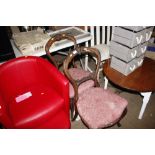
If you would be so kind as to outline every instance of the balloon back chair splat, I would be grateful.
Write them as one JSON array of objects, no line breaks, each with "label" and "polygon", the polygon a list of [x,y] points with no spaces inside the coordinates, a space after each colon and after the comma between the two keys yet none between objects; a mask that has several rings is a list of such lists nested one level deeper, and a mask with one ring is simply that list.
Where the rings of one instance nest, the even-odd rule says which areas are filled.
[{"label": "balloon back chair splat", "polygon": [[61,128],[65,129],[66,128],[70,128],[69,105],[69,82],[64,75],[59,72],[56,67],[51,64],[46,60],[42,58],[38,57],[30,56],[22,57],[13,59],[5,63],[0,66],[0,124],[5,128],[26,128],[33,129],[42,128],[40,129],[48,128],[53,129],[51,128],[57,129]]},{"label": "balloon back chair splat", "polygon": [[[58,68],[63,64],[64,59],[63,59],[59,57],[60,60],[53,59],[55,58],[52,56],[51,55],[52,51],[52,47],[57,45],[55,44],[59,41],[65,40],[66,39],[72,41],[74,46],[74,48],[75,50],[77,46],[76,39],[74,38],[75,37],[64,33],[60,34],[57,34],[53,37],[49,39],[45,46],[45,48],[46,54],[51,62],[52,63]],[[67,52],[63,52],[63,55],[68,55],[68,54]],[[60,53],[58,50],[57,53]],[[51,48],[51,53],[50,51]]]},{"label": "balloon back chair splat", "polygon": [[[59,66],[63,63],[61,62],[56,61],[50,53],[49,51],[50,47],[54,46],[53,44],[57,42],[57,41],[61,41],[62,40],[67,39],[73,42],[74,43],[74,47],[72,51],[76,52],[77,46],[75,37],[64,33],[62,34],[58,34],[56,35],[47,42],[45,48],[46,53],[52,63],[58,68],[59,68]],[[82,65],[76,65],[75,61],[74,60],[72,64],[73,68],[69,69],[70,74],[71,74],[73,78],[74,76],[74,79],[79,80],[84,77],[88,76],[90,73],[89,71],[85,71],[82,67],[79,67]],[[69,83],[69,89],[70,103],[71,115],[71,119],[73,119],[74,108],[73,103],[74,91],[73,87],[71,83]],[[90,81],[87,81],[81,85],[80,86],[78,90],[79,93],[81,93],[85,90],[89,88],[94,86],[94,81],[92,80],[88,80]],[[79,61],[81,60],[79,57]],[[52,48],[51,49],[52,51]]]},{"label": "balloon back chair splat", "polygon": [[[119,121],[123,114],[127,106],[128,102],[123,98],[109,90],[101,88],[97,80],[97,76],[100,64],[100,59],[101,61],[100,55],[97,49],[93,48],[84,47],[78,48],[76,52],[73,52],[69,54],[64,63],[64,72],[72,84],[75,92],[74,98],[75,114],[73,120],[75,120],[78,115],[78,113],[84,123],[89,128],[105,128],[113,125]],[[75,80],[71,75],[69,72],[69,65],[74,58],[78,55],[82,55],[80,54],[89,54],[96,58],[97,62],[96,67],[92,73],[90,75],[79,80]],[[78,87],[84,82],[90,79],[94,81],[95,85],[95,86],[88,89],[84,91],[80,94],[78,92]]]}]

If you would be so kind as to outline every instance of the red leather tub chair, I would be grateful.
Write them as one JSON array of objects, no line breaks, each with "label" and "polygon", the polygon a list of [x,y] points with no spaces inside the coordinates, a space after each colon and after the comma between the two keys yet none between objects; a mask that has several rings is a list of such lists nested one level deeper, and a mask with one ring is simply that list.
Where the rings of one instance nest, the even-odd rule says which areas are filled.
[{"label": "red leather tub chair", "polygon": [[41,128],[39,129],[50,128],[48,129],[70,128],[69,107],[69,84],[67,79],[51,64],[46,60],[39,57],[30,56],[26,57],[22,57],[13,59],[1,65],[0,66],[0,123],[3,128],[17,128],[34,129]]}]

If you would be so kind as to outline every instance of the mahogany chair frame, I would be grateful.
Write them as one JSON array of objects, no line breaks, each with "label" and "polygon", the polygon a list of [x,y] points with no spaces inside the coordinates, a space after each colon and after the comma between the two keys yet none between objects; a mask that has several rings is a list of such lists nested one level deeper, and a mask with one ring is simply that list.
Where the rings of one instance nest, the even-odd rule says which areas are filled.
[{"label": "mahogany chair frame", "polygon": [[52,52],[50,52],[50,48],[52,47],[55,42],[67,39],[73,42],[74,44],[74,49],[78,48],[77,47],[76,39],[74,38],[75,37],[64,33],[60,34],[57,34],[53,37],[49,39],[45,46],[45,50],[48,57],[52,64],[53,64],[58,68],[62,65],[63,61],[56,61],[51,55]]},{"label": "mahogany chair frame", "polygon": [[[74,116],[72,116],[72,121],[73,121],[77,118],[78,114],[77,107],[76,103],[77,103],[79,95],[78,94],[78,87],[83,83],[89,80],[93,80],[94,81],[94,85],[95,87],[99,87],[100,86],[98,82],[97,77],[100,65],[101,59],[100,55],[97,49],[88,47],[78,47],[77,46],[76,51],[72,51],[67,57],[64,62],[63,67],[64,73],[69,80],[72,85],[73,85],[74,90],[75,94],[74,92],[74,98],[70,101],[72,102],[71,105],[74,106],[75,112]],[[72,78],[70,74],[68,68],[69,70],[69,66],[75,57],[79,55],[83,55],[84,54],[89,54],[94,57],[96,57],[97,60],[95,72],[90,73],[90,75],[79,80],[76,80]]]}]

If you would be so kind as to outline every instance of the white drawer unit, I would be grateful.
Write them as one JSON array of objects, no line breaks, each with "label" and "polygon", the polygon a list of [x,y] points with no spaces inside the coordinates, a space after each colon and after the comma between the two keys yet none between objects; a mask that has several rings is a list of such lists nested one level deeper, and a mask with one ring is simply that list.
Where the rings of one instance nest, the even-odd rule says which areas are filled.
[{"label": "white drawer unit", "polygon": [[134,59],[136,67],[137,68],[141,66],[142,66],[144,58],[144,55],[142,55],[139,57]]},{"label": "white drawer unit", "polygon": [[153,29],[153,27],[148,27],[145,29],[140,30],[142,31],[138,31],[138,32],[126,29],[125,29],[122,27],[115,27],[115,28],[112,35],[112,40],[116,42],[120,43],[129,47],[132,48],[139,45],[139,44],[144,43],[144,42],[149,40],[151,36]]},{"label": "white drawer unit", "polygon": [[136,46],[141,43],[143,38],[144,32],[143,32],[144,30],[137,32],[132,31],[125,29],[121,27],[115,27],[114,32],[113,30],[112,40],[116,42],[120,43],[129,47],[132,48]]},{"label": "white drawer unit", "polygon": [[112,35],[112,40],[110,44],[110,50],[109,50],[111,57],[112,55],[111,62],[111,67],[123,74],[127,76],[128,75],[143,64],[144,55],[146,51],[148,42],[151,37],[153,30],[154,27],[152,26],[123,26],[121,27],[115,27],[115,28]]},{"label": "white drawer unit", "polygon": [[126,62],[128,62],[136,58],[136,57],[140,57],[140,56],[145,54],[147,47],[148,42],[146,42],[137,46],[133,48],[130,48],[128,47],[113,41],[111,41],[109,51],[110,51],[110,55],[112,55]]},{"label": "white drawer unit", "polygon": [[148,27],[146,26],[121,26],[124,28],[135,31],[137,32],[142,30]]},{"label": "white drawer unit", "polygon": [[113,56],[112,55],[111,62],[110,67],[111,67],[116,70],[120,72],[121,73],[126,76],[133,72],[134,71],[141,66],[142,66],[144,58],[144,55],[139,56],[141,57],[136,58],[131,61],[127,63],[123,61],[122,60],[117,58]]},{"label": "white drawer unit", "polygon": [[138,48],[136,57],[140,57],[140,56],[145,54],[147,48],[148,42],[146,42],[144,43],[139,45]]},{"label": "white drawer unit", "polygon": [[149,41],[151,37],[153,30],[154,27],[152,27],[154,26],[150,27],[146,29],[145,30],[145,41]]},{"label": "white drawer unit", "polygon": [[112,55],[118,58],[124,60],[122,61],[128,62],[137,57],[137,54],[140,55],[139,46],[137,46],[134,48],[130,48],[121,44],[120,44],[116,42],[111,41],[110,45],[110,49],[109,52],[110,50],[110,55]]},{"label": "white drawer unit", "polygon": [[113,56],[112,55],[111,62],[110,66],[114,69],[127,76],[128,75],[132,72],[137,68],[137,62],[134,60],[131,61],[127,63],[123,61],[122,60],[117,58]]}]

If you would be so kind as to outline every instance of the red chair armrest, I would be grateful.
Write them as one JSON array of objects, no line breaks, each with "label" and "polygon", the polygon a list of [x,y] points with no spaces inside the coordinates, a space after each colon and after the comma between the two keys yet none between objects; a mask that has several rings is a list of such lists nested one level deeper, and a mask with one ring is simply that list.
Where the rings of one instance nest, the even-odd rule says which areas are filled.
[{"label": "red chair armrest", "polygon": [[54,89],[64,98],[66,106],[67,112],[69,108],[69,82],[67,78],[53,65],[47,61],[42,61],[43,66],[45,74],[48,74],[50,81],[49,81]]}]

